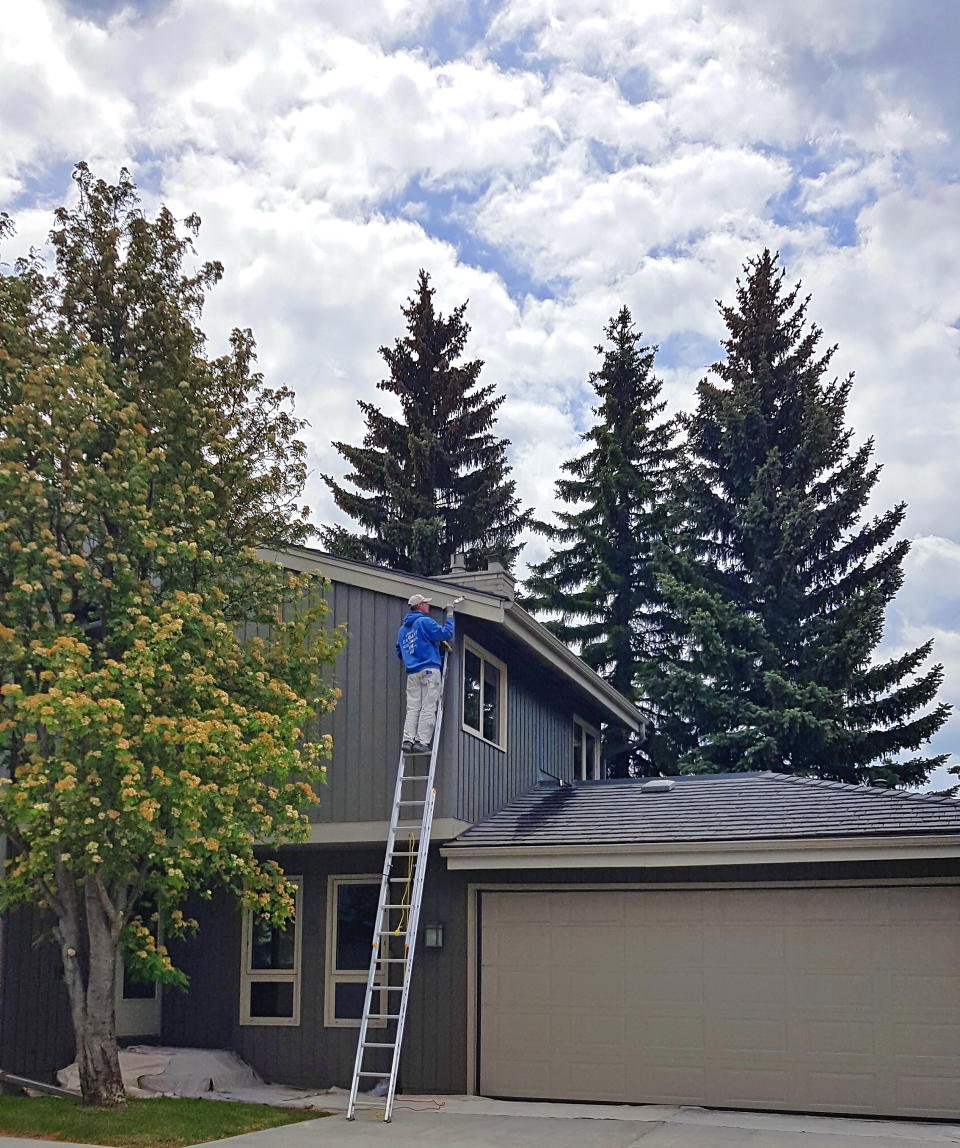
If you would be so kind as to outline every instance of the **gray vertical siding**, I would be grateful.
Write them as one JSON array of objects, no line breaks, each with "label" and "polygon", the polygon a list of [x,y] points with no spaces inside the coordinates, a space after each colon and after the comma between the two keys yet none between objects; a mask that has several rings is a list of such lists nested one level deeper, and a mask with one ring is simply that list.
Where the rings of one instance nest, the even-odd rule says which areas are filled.
[{"label": "gray vertical siding", "polygon": [[468,619],[463,632],[507,665],[507,748],[502,751],[461,728],[459,674],[456,680],[456,727],[460,744],[455,755],[457,767],[454,816],[472,823],[482,820],[522,791],[546,778],[541,769],[562,778],[572,778],[573,714],[598,727],[602,718],[580,698],[575,698],[561,676],[530,657],[519,645],[508,641],[493,627]]},{"label": "gray vertical siding", "polygon": [[[333,754],[327,765],[327,783],[320,792],[321,801],[311,817],[318,822],[381,821],[389,819],[399,753],[405,703],[405,673],[395,653],[396,633],[407,608],[403,599],[335,582],[327,591],[327,626],[347,625],[348,639],[331,676],[343,693],[332,715],[325,717],[321,727],[333,737]],[[459,678],[454,658],[451,664],[446,697],[447,710],[437,774],[438,803],[435,816],[453,816],[453,758],[458,744],[459,710],[454,682]]]},{"label": "gray vertical siding", "polygon": [[[312,848],[282,850],[279,857],[287,874],[302,875],[301,1023],[297,1026],[245,1026],[239,1024],[240,912],[223,898],[192,911],[202,925],[197,938],[177,948],[175,958],[191,977],[190,993],[166,993],[163,1006],[163,1043],[177,1045],[233,1048],[267,1079],[308,1087],[349,1086],[356,1048],[358,1028],[324,1027],[327,887],[330,875],[378,874],[383,864],[382,849],[335,850]],[[448,874],[435,848],[431,855],[420,925],[443,922],[446,940],[442,951],[419,949],[414,970],[401,1075],[403,1089],[454,1092],[465,1090],[466,1056],[463,1034],[466,1028],[466,886],[461,876]]]},{"label": "gray vertical siding", "polygon": [[53,921],[33,909],[20,909],[5,916],[2,923],[3,935],[0,950],[0,978],[3,982],[0,997],[0,1066],[7,1071],[42,1080],[52,1080],[56,1071],[74,1060],[75,1047],[71,1017],[58,949],[48,936]]}]

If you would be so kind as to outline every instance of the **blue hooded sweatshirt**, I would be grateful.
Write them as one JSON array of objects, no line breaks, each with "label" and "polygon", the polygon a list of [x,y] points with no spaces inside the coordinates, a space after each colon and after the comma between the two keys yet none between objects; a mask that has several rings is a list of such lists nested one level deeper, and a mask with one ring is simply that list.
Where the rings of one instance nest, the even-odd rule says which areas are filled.
[{"label": "blue hooded sweatshirt", "polygon": [[406,614],[398,632],[396,647],[398,657],[402,659],[407,673],[414,673],[427,668],[439,668],[442,663],[442,656],[438,647],[439,642],[452,640],[454,633],[454,618],[449,616],[442,627],[428,615],[418,610],[411,610]]}]

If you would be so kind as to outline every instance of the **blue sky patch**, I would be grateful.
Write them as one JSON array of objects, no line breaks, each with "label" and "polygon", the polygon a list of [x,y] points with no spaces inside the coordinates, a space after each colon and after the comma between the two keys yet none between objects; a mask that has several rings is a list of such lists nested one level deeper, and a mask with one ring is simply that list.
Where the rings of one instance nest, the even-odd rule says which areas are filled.
[{"label": "blue sky patch", "polygon": [[469,208],[479,196],[473,192],[469,198],[452,189],[439,189],[426,186],[418,179],[412,179],[398,195],[380,204],[380,208],[386,216],[401,214],[418,220],[430,236],[448,243],[456,249],[462,262],[500,277],[512,299],[519,303],[528,295],[540,300],[556,297],[555,287],[536,278],[517,264],[507,251],[489,245],[480,240],[470,228],[467,219]]},{"label": "blue sky patch", "polygon": [[467,4],[459,5],[454,9],[441,9],[429,24],[425,30],[419,30],[402,46],[422,49],[430,59],[440,63],[446,63],[464,56],[485,39],[492,22],[503,7],[505,0],[471,0]]}]

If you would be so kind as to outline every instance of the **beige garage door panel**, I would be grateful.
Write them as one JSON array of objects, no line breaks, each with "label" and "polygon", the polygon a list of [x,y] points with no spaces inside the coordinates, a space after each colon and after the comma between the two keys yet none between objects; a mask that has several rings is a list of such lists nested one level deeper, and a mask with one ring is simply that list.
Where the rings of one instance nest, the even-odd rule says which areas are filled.
[{"label": "beige garage door panel", "polygon": [[960,1117],[960,888],[906,888],[771,890],[495,892],[481,894],[480,1089],[489,1095],[663,1103],[954,1118]]}]

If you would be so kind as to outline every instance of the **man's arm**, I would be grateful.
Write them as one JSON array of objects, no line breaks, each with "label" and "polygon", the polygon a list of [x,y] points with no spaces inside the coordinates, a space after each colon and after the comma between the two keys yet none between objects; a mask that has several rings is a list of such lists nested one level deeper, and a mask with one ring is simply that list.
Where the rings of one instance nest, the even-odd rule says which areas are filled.
[{"label": "man's arm", "polygon": [[453,640],[454,632],[454,620],[450,612],[444,625],[440,625],[426,614],[421,625],[424,636],[430,641],[436,643]]}]

